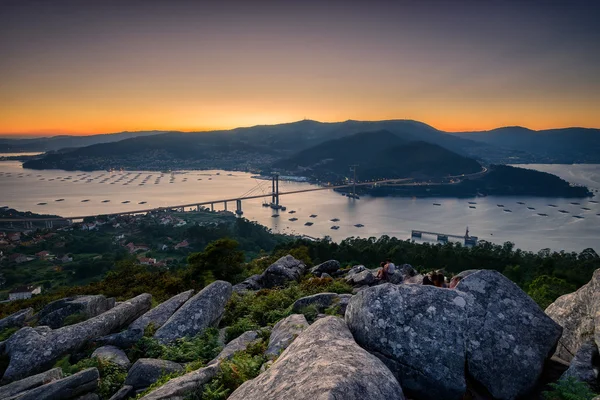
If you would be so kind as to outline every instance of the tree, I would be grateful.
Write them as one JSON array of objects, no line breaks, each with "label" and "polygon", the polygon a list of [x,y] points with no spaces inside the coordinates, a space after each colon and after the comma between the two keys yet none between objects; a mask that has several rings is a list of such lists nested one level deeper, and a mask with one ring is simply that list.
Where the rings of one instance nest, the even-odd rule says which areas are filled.
[{"label": "tree", "polygon": [[576,286],[565,281],[565,280],[552,276],[542,275],[533,280],[529,286],[527,292],[532,299],[543,309],[547,308],[553,301],[560,296],[572,292],[576,290]]},{"label": "tree", "polygon": [[237,241],[227,238],[223,238],[209,243],[203,252],[195,253],[191,254],[188,258],[188,263],[191,269],[192,277],[196,279],[200,278],[204,279],[210,273],[214,278],[231,281],[235,280],[237,276],[243,272],[242,264],[244,261],[244,253],[237,249],[239,245]]}]

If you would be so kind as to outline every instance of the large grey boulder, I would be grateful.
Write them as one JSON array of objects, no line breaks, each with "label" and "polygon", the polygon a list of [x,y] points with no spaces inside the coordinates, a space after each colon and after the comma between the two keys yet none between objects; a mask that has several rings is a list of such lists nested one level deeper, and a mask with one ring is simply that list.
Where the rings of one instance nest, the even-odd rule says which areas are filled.
[{"label": "large grey boulder", "polygon": [[24,326],[27,320],[33,316],[33,308],[28,308],[16,312],[0,320],[0,331],[10,328],[19,327],[19,328]]},{"label": "large grey boulder", "polygon": [[6,399],[26,391],[46,384],[53,381],[63,378],[63,373],[61,368],[53,368],[45,372],[22,379],[0,387],[0,399]]},{"label": "large grey boulder", "polygon": [[293,314],[281,320],[274,326],[270,336],[268,347],[265,353],[268,359],[274,359],[278,357],[309,325],[304,315],[300,314]]},{"label": "large grey boulder", "polygon": [[203,289],[184,304],[166,321],[162,327],[157,330],[154,336],[159,342],[164,343],[172,342],[176,339],[186,337],[191,337],[203,332],[206,328],[218,325],[223,314],[225,306],[232,294],[232,285],[224,281],[215,281]]},{"label": "large grey boulder", "polygon": [[115,364],[124,369],[129,369],[131,363],[126,354],[120,349],[114,346],[103,346],[98,348],[91,354],[91,358],[97,358],[100,360],[108,362]]},{"label": "large grey boulder", "polygon": [[233,286],[233,291],[239,294],[243,294],[249,291],[254,291],[262,289],[261,276],[259,273],[248,278],[242,282]]},{"label": "large grey boulder", "polygon": [[324,273],[331,274],[337,272],[341,267],[340,262],[336,260],[329,260],[325,262],[316,266],[311,269],[311,273],[312,273],[317,276],[321,276]]},{"label": "large grey boulder", "polygon": [[75,314],[79,314],[86,319],[102,314],[115,306],[115,298],[106,298],[104,295],[87,295],[83,296],[78,296],[60,299],[52,302],[45,306],[37,315],[38,321],[38,325],[44,325],[56,329],[61,327],[67,317]]},{"label": "large grey boulder", "polygon": [[129,398],[133,394],[135,390],[134,390],[133,386],[129,385],[124,385],[108,400],[123,400]]},{"label": "large grey boulder", "polygon": [[466,360],[465,349],[465,337],[467,330],[467,304],[473,304],[473,297],[466,294],[430,286],[408,285],[395,285],[387,283],[362,290],[350,300],[346,313],[346,321],[358,344],[379,356],[394,373],[403,389],[410,395],[420,399],[435,400],[460,400],[467,389],[464,373]]},{"label": "large grey boulder", "polygon": [[302,276],[306,271],[306,265],[301,261],[296,259],[290,254],[279,259],[265,270],[261,276],[260,281],[263,288],[270,288],[282,286],[291,281],[299,281]]},{"label": "large grey boulder", "polygon": [[216,375],[219,370],[219,365],[218,363],[191,372],[176,378],[170,380],[164,385],[151,392],[140,399],[141,400],[183,400],[189,393],[200,390],[203,385],[211,381]]},{"label": "large grey boulder", "polygon": [[126,329],[124,331],[108,335],[95,339],[95,343],[98,345],[108,345],[115,346],[120,348],[125,349],[130,347],[140,340],[144,336],[144,331],[140,329]]},{"label": "large grey boulder", "polygon": [[156,330],[161,327],[173,314],[174,312],[192,296],[194,290],[189,290],[175,296],[164,302],[147,312],[132,323],[129,327],[129,329],[144,331],[147,326],[152,324]]},{"label": "large grey boulder", "polygon": [[371,270],[366,269],[366,270],[357,273],[349,274],[345,278],[347,283],[357,286],[361,286],[370,285],[375,282],[376,278]]},{"label": "large grey boulder", "polygon": [[324,293],[320,293],[309,296],[298,299],[292,306],[292,313],[301,313],[303,309],[310,306],[314,306],[319,313],[323,313],[327,308],[334,307],[339,308],[339,314],[343,316],[345,313],[346,307],[352,295],[350,294]]},{"label": "large grey boulder", "polygon": [[343,320],[336,317],[327,317],[317,321],[303,332],[281,355],[277,361],[267,370],[254,379],[244,383],[230,396],[228,400],[298,400],[311,399],[318,400],[333,399],[356,400],[403,400],[404,396],[401,387],[388,368],[378,359],[357,345]]},{"label": "large grey boulder", "polygon": [[466,370],[470,377],[487,389],[495,399],[507,400],[525,396],[535,385],[542,372],[545,360],[549,358],[560,336],[561,328],[545,315],[533,301],[513,283],[496,271],[479,271],[464,278],[455,290],[419,285],[395,285],[387,284],[365,289],[352,298],[346,313],[346,320],[358,343],[382,358],[395,374],[406,391],[420,399],[461,399],[466,389]]},{"label": "large grey boulder", "polygon": [[471,376],[486,387],[496,399],[513,399],[524,395],[533,389],[543,370],[545,360],[551,356],[562,333],[562,328],[546,315],[533,300],[516,285],[499,272],[491,270],[481,270],[462,279],[456,287],[456,291],[466,292],[474,297],[477,307],[468,307],[468,328],[466,345],[468,370]]},{"label": "large grey boulder", "polygon": [[137,390],[146,388],[151,385],[164,375],[183,372],[183,367],[179,364],[171,361],[159,359],[142,358],[136,361],[128,372],[124,385],[129,385]]},{"label": "large grey boulder", "polygon": [[597,346],[593,340],[589,340],[581,346],[572,360],[566,372],[561,376],[561,380],[571,377],[579,381],[584,382],[594,389],[596,389],[599,383],[598,380],[599,376],[598,367],[600,367],[600,355]]},{"label": "large grey boulder", "polygon": [[10,358],[9,364],[3,376],[3,382],[10,382],[33,374],[50,367],[62,356],[79,349],[87,343],[94,339],[108,334],[126,326],[148,310],[151,305],[151,294],[143,294],[124,302],[104,313],[80,323],[53,330],[46,329],[38,330],[28,327],[23,328],[11,336],[6,344],[6,352]]},{"label": "large grey boulder", "polygon": [[3,400],[62,400],[73,399],[96,390],[98,386],[99,376],[99,371],[95,368],[89,368],[72,375],[65,378],[59,379],[17,395]]},{"label": "large grey boulder", "polygon": [[242,334],[228,343],[216,357],[206,365],[212,365],[218,363],[223,360],[231,359],[236,352],[245,350],[248,346],[250,344],[258,339],[258,332],[254,331],[247,331]]},{"label": "large grey boulder", "polygon": [[563,332],[559,342],[555,356],[565,361],[570,362],[582,344],[589,340],[594,340],[597,346],[600,347],[600,268],[594,272],[590,281],[575,292],[561,296],[556,301],[546,308],[545,312],[557,323],[563,327]]}]

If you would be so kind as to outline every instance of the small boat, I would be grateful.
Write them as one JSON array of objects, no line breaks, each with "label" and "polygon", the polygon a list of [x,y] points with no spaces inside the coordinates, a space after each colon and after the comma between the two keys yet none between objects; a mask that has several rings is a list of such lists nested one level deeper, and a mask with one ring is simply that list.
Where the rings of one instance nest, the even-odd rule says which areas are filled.
[{"label": "small boat", "polygon": [[57,202],[61,202],[65,200],[61,198],[62,199],[58,199],[54,200]]},{"label": "small boat", "polygon": [[526,203],[519,201],[518,200],[517,204],[523,205]]},{"label": "small boat", "polygon": [[533,207],[526,207],[531,210],[535,210],[535,208]]},{"label": "small boat", "polygon": [[573,217],[578,219],[582,219],[585,217],[581,216],[575,215]]},{"label": "small boat", "polygon": [[502,211],[509,213],[513,212],[509,209],[505,209]]},{"label": "small boat", "polygon": [[303,225],[307,226],[311,226],[314,224],[311,222],[307,222]]},{"label": "small boat", "polygon": [[559,212],[565,214],[566,213],[570,213],[568,211],[564,210],[558,210]]},{"label": "small boat", "polygon": [[91,200],[87,199],[85,199],[80,202],[85,202],[83,203],[88,202]]},{"label": "small boat", "polygon": [[469,201],[468,204],[477,204],[477,203],[473,201]]},{"label": "small boat", "polygon": [[127,204],[131,202],[127,200],[128,201],[122,201],[122,204]]},{"label": "small boat", "polygon": [[141,204],[145,204],[148,202],[144,201],[140,201],[142,202],[137,203],[141,205]]},{"label": "small boat", "polygon": [[36,204],[40,206],[42,205],[46,205],[48,203],[42,202],[40,203]]},{"label": "small boat", "polygon": [[580,203],[578,202],[572,202],[569,204],[576,205],[580,205]]},{"label": "small boat", "polygon": [[103,200],[102,203],[106,203],[110,202],[110,200]]},{"label": "small boat", "polygon": [[329,229],[336,230],[340,229],[339,228],[339,226],[333,226]]},{"label": "small boat", "polygon": [[506,207],[502,204],[497,204],[497,207],[502,207],[500,208]]},{"label": "small boat", "polygon": [[313,218],[315,218],[319,215],[312,214],[308,217]]},{"label": "small boat", "polygon": [[288,220],[293,222],[298,220],[298,218],[297,218],[293,217],[295,218],[291,218]]},{"label": "small boat", "polygon": [[549,207],[555,207],[556,209],[557,205],[552,204],[548,204]]},{"label": "small boat", "polygon": [[596,204],[599,202],[597,201],[591,200],[588,202]]},{"label": "small boat", "polygon": [[330,220],[332,222],[336,222],[340,221],[338,218],[334,218]]},{"label": "small boat", "polygon": [[475,206],[469,206],[469,208],[473,209],[477,209],[476,208]]},{"label": "small boat", "polygon": [[291,210],[290,209],[289,214],[293,214],[297,212],[295,210]]},{"label": "small boat", "polygon": [[441,204],[439,203],[433,203],[434,206],[441,206]]},{"label": "small boat", "polygon": [[279,214],[274,214],[270,217],[275,218],[279,217]]},{"label": "small boat", "polygon": [[359,223],[360,224],[355,224],[354,226],[359,228],[364,227],[364,225]]},{"label": "small boat", "polygon": [[589,211],[590,209],[591,208],[583,207],[580,209],[584,210]]},{"label": "small boat", "polygon": [[544,213],[538,213],[539,216],[542,216],[547,217],[548,215]]}]

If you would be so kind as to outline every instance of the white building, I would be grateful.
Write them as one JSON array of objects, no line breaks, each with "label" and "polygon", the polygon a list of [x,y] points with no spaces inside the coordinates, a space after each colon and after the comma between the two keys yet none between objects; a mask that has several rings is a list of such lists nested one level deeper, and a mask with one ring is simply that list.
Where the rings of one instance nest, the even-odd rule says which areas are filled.
[{"label": "white building", "polygon": [[24,286],[26,287],[21,287],[13,289],[9,293],[9,301],[11,301],[31,298],[34,295],[41,294],[42,290],[41,286]]}]

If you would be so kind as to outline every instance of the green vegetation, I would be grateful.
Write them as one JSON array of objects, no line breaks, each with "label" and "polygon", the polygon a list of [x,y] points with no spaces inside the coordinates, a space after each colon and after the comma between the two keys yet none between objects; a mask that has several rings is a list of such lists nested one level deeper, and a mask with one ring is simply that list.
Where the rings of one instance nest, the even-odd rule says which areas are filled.
[{"label": "green vegetation", "polygon": [[545,400],[592,400],[597,394],[592,392],[587,384],[579,381],[572,377],[548,385],[554,390],[544,392],[543,395]]},{"label": "green vegetation", "polygon": [[55,367],[60,367],[65,375],[66,376],[74,374],[88,368],[97,368],[99,372],[100,376],[99,386],[96,392],[102,399],[109,399],[112,395],[118,391],[125,381],[128,371],[113,363],[95,358],[86,358],[74,364],[69,363],[70,355],[68,355],[56,362]]},{"label": "green vegetation", "polygon": [[19,330],[19,328],[17,327],[14,327],[10,328],[6,328],[0,331],[0,342],[1,342],[8,339],[12,334]]},{"label": "green vegetation", "polygon": [[177,339],[174,343],[167,345],[160,344],[155,338],[143,336],[129,351],[128,356],[132,362],[140,358],[158,358],[181,363],[194,362],[198,362],[204,365],[218,355],[221,347],[218,341],[218,329],[211,328],[206,330],[201,334],[194,337]]}]

